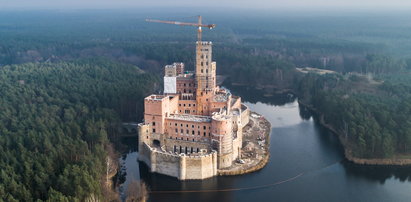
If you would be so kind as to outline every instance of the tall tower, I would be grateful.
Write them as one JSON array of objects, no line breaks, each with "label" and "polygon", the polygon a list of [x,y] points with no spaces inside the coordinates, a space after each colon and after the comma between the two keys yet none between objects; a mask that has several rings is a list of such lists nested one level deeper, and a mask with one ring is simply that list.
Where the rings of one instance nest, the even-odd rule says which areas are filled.
[{"label": "tall tower", "polygon": [[214,93],[216,85],[216,63],[212,61],[212,42],[203,42],[197,41],[196,48],[196,68],[195,72],[196,78],[196,85],[197,89],[196,90],[197,108],[198,114],[208,115],[209,109],[208,102],[212,97]]}]

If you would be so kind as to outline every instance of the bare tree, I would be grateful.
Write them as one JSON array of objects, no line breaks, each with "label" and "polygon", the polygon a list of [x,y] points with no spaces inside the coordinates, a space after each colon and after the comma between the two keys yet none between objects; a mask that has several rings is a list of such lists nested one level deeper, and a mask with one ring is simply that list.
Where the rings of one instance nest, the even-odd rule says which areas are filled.
[{"label": "bare tree", "polygon": [[144,202],[147,200],[148,196],[148,190],[147,186],[144,182],[135,180],[132,180],[128,186],[126,193],[127,195],[126,202]]}]

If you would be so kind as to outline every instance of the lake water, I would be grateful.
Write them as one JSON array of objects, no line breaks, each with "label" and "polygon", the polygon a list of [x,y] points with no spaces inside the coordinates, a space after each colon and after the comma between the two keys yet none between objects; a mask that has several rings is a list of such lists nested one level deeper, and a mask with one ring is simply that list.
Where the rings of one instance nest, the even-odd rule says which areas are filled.
[{"label": "lake water", "polygon": [[[184,201],[191,202],[210,201],[214,202],[221,201],[227,202],[234,201],[363,201],[411,201],[411,167],[395,167],[361,166],[355,165],[344,160],[342,148],[336,136],[318,124],[307,110],[299,106],[296,100],[289,95],[280,98],[263,98],[261,103],[255,96],[249,99],[250,94],[234,93],[243,97],[247,104],[252,110],[263,115],[272,123],[271,142],[270,149],[271,155],[270,160],[266,167],[257,172],[240,176],[216,177],[201,181],[189,181],[181,182],[174,178],[158,174],[149,173],[146,166],[138,164],[136,159],[138,152],[132,151],[121,158],[124,165],[125,183],[119,187],[123,190],[132,179],[140,178],[146,182],[152,191],[166,191],[175,190],[177,193],[154,193],[149,195],[149,201],[159,202],[166,201]],[[197,192],[179,192],[179,191],[193,190]],[[229,189],[240,189],[236,191],[224,191]]]}]

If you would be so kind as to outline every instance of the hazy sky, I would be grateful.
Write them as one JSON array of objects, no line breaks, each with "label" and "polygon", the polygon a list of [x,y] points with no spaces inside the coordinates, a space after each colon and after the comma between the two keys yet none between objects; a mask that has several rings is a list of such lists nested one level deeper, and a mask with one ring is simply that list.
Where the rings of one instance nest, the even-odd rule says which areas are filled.
[{"label": "hazy sky", "polygon": [[411,10],[411,0],[201,0],[203,1],[197,0],[0,0],[0,8],[56,8],[60,9],[69,8],[127,8],[150,7],[198,7],[202,6],[209,7],[220,7],[264,9],[282,9],[286,8],[293,9],[301,9],[310,8],[315,9],[328,8],[341,9],[339,8],[360,9],[407,9]]}]

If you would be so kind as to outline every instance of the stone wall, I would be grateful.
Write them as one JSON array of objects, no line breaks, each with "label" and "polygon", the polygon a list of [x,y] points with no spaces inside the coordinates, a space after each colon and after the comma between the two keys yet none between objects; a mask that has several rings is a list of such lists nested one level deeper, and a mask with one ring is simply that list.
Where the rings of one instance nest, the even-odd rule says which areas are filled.
[{"label": "stone wall", "polygon": [[[197,147],[200,151],[204,150],[210,153],[211,149],[209,141],[205,142],[196,142],[181,140],[169,139],[165,139],[165,144],[167,152],[168,151],[174,151],[174,147],[176,146],[176,152],[181,153],[185,153],[185,151],[186,147],[191,154],[191,148],[193,148],[194,153],[197,153]],[[181,147],[183,151],[180,150],[180,146]]]},{"label": "stone wall", "polygon": [[249,122],[250,111],[248,107],[246,105],[242,104],[241,105],[241,122],[243,127],[246,126]]},{"label": "stone wall", "polygon": [[217,154],[214,150],[210,153],[202,155],[193,155],[177,154],[161,151],[155,148],[150,147],[148,144],[144,143],[142,147],[139,149],[139,153],[138,160],[143,162],[150,168],[150,172],[154,172],[178,178],[180,180],[187,180],[204,179],[212,177],[217,175]]}]

